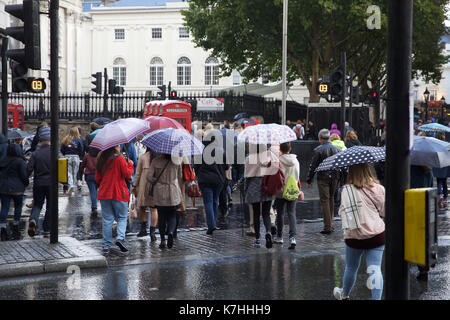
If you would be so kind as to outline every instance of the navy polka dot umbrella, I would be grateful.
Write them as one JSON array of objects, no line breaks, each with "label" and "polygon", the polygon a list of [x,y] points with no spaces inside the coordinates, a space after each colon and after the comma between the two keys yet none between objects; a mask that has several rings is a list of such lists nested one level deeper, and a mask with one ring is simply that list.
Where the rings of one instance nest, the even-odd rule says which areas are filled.
[{"label": "navy polka dot umbrella", "polygon": [[354,146],[325,159],[316,169],[316,171],[325,171],[352,166],[353,165],[364,163],[373,163],[385,161],[385,147],[359,146]]}]

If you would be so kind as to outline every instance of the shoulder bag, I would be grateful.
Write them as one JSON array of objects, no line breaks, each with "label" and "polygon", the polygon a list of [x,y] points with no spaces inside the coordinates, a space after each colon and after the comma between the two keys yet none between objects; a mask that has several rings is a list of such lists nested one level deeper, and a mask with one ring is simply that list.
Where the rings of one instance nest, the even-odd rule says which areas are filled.
[{"label": "shoulder bag", "polygon": [[152,185],[149,195],[152,197],[153,197],[154,191],[154,186],[156,185],[160,178],[163,173],[171,160],[168,160],[165,165],[164,167],[158,176],[156,180]]}]

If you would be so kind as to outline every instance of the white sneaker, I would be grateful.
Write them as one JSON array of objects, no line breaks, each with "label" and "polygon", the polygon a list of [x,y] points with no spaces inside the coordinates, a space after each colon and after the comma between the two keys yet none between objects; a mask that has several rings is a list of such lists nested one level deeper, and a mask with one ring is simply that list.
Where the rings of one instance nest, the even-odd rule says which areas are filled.
[{"label": "white sneaker", "polygon": [[343,289],[341,288],[335,287],[333,291],[333,293],[334,297],[338,300],[344,300],[343,295]]},{"label": "white sneaker", "polygon": [[296,245],[296,241],[294,237],[291,237],[290,240],[290,244],[289,249],[295,249]]},{"label": "white sneaker", "polygon": [[283,239],[282,237],[274,236],[274,238],[273,242],[279,244],[283,244]]}]

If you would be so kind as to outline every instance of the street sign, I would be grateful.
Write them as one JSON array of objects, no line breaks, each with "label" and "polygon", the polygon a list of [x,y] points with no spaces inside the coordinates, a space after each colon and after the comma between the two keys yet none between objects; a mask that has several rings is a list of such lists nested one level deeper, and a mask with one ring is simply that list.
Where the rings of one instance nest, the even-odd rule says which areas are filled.
[{"label": "street sign", "polygon": [[42,93],[44,92],[46,88],[46,84],[44,79],[42,78],[28,78],[28,91],[34,93]]}]

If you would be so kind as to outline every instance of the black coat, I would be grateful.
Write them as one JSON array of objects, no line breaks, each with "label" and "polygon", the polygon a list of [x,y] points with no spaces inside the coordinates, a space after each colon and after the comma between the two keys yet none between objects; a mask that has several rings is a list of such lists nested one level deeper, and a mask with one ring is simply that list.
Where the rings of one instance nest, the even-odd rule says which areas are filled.
[{"label": "black coat", "polygon": [[27,165],[28,176],[30,176],[34,170],[34,179],[33,186],[50,186],[51,184],[50,172],[51,164],[51,154],[50,145],[42,145],[39,149],[32,153],[32,154]]},{"label": "black coat", "polygon": [[0,160],[0,193],[24,193],[25,189],[29,184],[29,181],[24,158],[21,155],[21,149],[19,145],[15,144],[11,144],[8,148],[8,155]]},{"label": "black coat", "polygon": [[354,146],[360,146],[362,145],[360,141],[358,140],[350,139],[352,140],[350,140],[347,142],[345,142],[346,147],[349,148],[353,147]]},{"label": "black coat", "polygon": [[[335,146],[330,142],[326,142],[317,147],[313,151],[313,155],[309,169],[307,180],[307,184],[311,184],[315,174],[315,169],[321,164],[323,160],[341,151],[342,150]],[[336,171],[319,171],[317,174],[317,179],[327,179],[329,178],[334,179],[338,179],[340,175],[340,171],[334,170]]]}]

